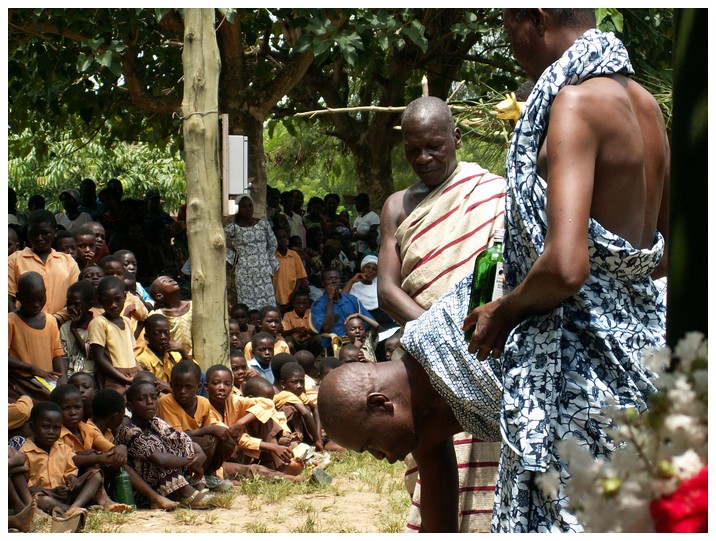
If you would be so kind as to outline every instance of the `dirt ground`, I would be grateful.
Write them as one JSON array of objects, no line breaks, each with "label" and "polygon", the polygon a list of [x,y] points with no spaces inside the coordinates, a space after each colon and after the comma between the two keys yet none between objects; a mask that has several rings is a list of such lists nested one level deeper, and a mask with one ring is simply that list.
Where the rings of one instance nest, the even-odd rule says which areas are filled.
[{"label": "dirt ground", "polygon": [[235,498],[229,509],[219,508],[204,510],[178,509],[170,512],[142,509],[123,515],[107,518],[108,512],[103,514],[101,531],[116,533],[154,534],[179,533],[377,533],[402,532],[409,502],[403,485],[402,472],[399,468],[394,471],[384,472],[376,479],[374,474],[365,475],[363,470],[335,476],[330,486],[315,486],[307,493],[288,495],[285,499],[277,501],[275,495],[269,500],[261,494],[249,494],[240,487],[234,487]]}]

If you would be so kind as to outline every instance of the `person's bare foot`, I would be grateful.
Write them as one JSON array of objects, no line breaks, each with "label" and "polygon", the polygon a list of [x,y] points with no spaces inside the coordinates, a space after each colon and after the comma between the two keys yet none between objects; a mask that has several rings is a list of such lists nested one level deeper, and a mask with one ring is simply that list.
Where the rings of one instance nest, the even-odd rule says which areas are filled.
[{"label": "person's bare foot", "polygon": [[122,503],[112,502],[111,501],[108,503],[103,505],[103,509],[107,511],[120,513],[133,511],[135,508],[130,505]]},{"label": "person's bare foot", "polygon": [[69,517],[73,516],[77,514],[87,514],[87,510],[85,508],[79,507],[69,507],[64,513],[65,517]]},{"label": "person's bare foot", "polygon": [[292,475],[284,475],[277,478],[288,480],[287,481],[297,484],[306,483],[310,481],[311,479],[310,477],[306,478],[300,476]]},{"label": "person's bare foot", "polygon": [[285,474],[291,476],[296,476],[301,473],[304,469],[305,466],[302,460],[292,458],[290,463],[284,467],[281,471]]},{"label": "person's bare foot", "polygon": [[36,498],[33,498],[32,502],[26,506],[18,513],[8,517],[8,527],[25,533],[30,532],[32,524],[37,508]]},{"label": "person's bare foot", "polygon": [[173,510],[179,506],[179,502],[177,502],[163,496],[157,494],[156,497],[151,498],[150,504],[153,509],[159,509],[168,511]]}]

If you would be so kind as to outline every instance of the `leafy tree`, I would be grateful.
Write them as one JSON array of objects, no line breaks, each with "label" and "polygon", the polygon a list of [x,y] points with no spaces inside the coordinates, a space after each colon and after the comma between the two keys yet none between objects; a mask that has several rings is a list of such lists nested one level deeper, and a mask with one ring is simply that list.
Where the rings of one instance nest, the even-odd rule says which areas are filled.
[{"label": "leafy tree", "polygon": [[[268,150],[268,160],[282,159],[282,163],[324,163],[326,168],[299,179],[299,170],[279,181],[275,163],[269,160],[271,184],[294,187],[311,180],[345,182],[345,194],[368,191],[376,208],[396,188],[411,178],[397,149],[399,112],[357,111],[299,120],[294,113],[330,107],[400,107],[422,94],[421,78],[426,75],[430,92],[466,108],[458,113],[466,144],[473,139],[493,144],[477,145],[480,153],[460,155],[500,169],[504,131],[489,120],[489,106],[521,83],[525,77],[512,57],[501,23],[500,9],[397,8],[393,9],[260,9],[217,9],[215,24],[222,65],[218,108],[229,115],[230,132],[250,136],[249,170],[258,209],[262,209],[267,179],[263,130],[269,126],[269,141],[277,119],[283,122],[287,135],[300,138],[300,144]],[[94,137],[113,152],[117,141],[146,142],[162,147],[180,148],[181,56],[183,29],[181,10],[155,9],[10,9],[9,16],[8,61],[10,156],[48,157],[54,132],[61,126],[64,137],[85,143]],[[599,9],[600,27],[616,31],[629,47],[639,80],[655,93],[670,118],[670,64],[673,9]],[[347,154],[353,158],[352,170],[344,159]],[[326,134],[335,138],[334,144],[325,141]]]},{"label": "leafy tree", "polygon": [[18,136],[11,137],[9,143],[13,149],[8,158],[8,176],[10,186],[15,189],[18,197],[19,207],[23,207],[29,196],[38,193],[45,195],[47,208],[57,212],[63,210],[58,196],[64,189],[77,188],[82,179],[91,178],[101,187],[111,178],[118,178],[123,181],[125,197],[142,199],[147,189],[152,188],[158,189],[163,197],[165,211],[174,212],[185,202],[186,185],[184,177],[184,163],[178,151],[143,143],[118,142],[108,147],[104,145],[96,138],[82,139],[70,129],[62,130],[56,129],[48,132],[47,144],[41,151],[32,146],[33,135],[28,129]]},{"label": "leafy tree", "polygon": [[[29,128],[37,137],[37,150],[43,153],[42,126],[64,125],[77,116],[83,120],[72,124],[76,134],[101,133],[108,140],[134,140],[140,133],[142,140],[163,144],[173,143],[179,130],[182,75],[181,53],[184,25],[178,10],[112,9],[11,9],[9,13],[9,63],[10,129],[13,134]],[[314,36],[319,41],[332,41],[347,18],[332,10],[283,8],[284,9],[217,10],[216,29],[221,56],[220,110],[229,114],[229,133],[247,135],[249,139],[249,175],[259,211],[264,207],[265,170],[262,132],[264,123],[272,108],[301,78],[314,58],[312,49],[295,47],[302,36]]]},{"label": "leafy tree", "polygon": [[[346,27],[347,36],[336,40],[333,50],[326,48],[316,51],[316,59],[304,78],[292,91],[290,101],[283,105],[277,116],[284,119],[299,111],[321,109],[323,104],[332,109],[355,108],[359,110],[316,117],[323,125],[324,133],[335,137],[352,153],[355,163],[356,190],[370,193],[375,206],[379,207],[394,190],[393,168],[393,149],[400,140],[400,134],[395,128],[400,118],[400,108],[422,94],[421,78],[425,75],[430,94],[447,99],[452,91],[454,81],[465,74],[465,59],[473,60],[473,71],[490,66],[490,82],[503,88],[512,80],[507,74],[515,67],[495,41],[498,12],[494,10],[422,9],[407,8],[403,9],[356,9]],[[286,120],[289,130],[296,132],[297,119]]]}]

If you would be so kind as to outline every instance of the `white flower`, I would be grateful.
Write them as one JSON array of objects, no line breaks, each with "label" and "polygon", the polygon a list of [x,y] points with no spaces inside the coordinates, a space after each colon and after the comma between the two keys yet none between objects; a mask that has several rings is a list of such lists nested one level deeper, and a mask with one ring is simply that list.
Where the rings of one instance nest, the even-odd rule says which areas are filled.
[{"label": "white flower", "polygon": [[672,463],[677,477],[681,480],[686,480],[696,476],[699,473],[703,466],[703,462],[697,453],[692,448],[679,456],[674,457]]},{"label": "white flower", "polygon": [[675,353],[680,359],[683,366],[679,368],[685,371],[690,371],[692,362],[697,359],[707,359],[707,342],[703,334],[699,332],[688,332],[684,338],[680,340],[675,349]]},{"label": "white flower", "polygon": [[[569,440],[558,446],[558,450],[570,467],[571,478],[564,487],[571,507],[588,532],[654,532],[654,523],[649,511],[649,503],[653,500],[673,493],[682,481],[695,477],[707,462],[708,450],[708,413],[707,409],[708,371],[703,363],[707,360],[707,341],[702,333],[689,333],[676,347],[674,355],[678,360],[670,372],[664,371],[671,366],[672,352],[667,348],[649,351],[643,358],[644,366],[659,375],[654,384],[660,392],[649,398],[649,413],[641,415],[635,410],[620,410],[613,408],[606,412],[614,420],[615,426],[607,431],[616,446],[609,462],[595,461],[587,448]],[[538,482],[541,490],[545,491],[559,478],[548,474]]]},{"label": "white flower", "polygon": [[672,388],[667,391],[667,395],[671,403],[671,407],[674,411],[681,412],[687,412],[692,411],[692,405],[696,402],[697,398],[687,378],[683,375],[679,375],[674,379]]},{"label": "white flower", "polygon": [[548,471],[537,475],[535,481],[538,487],[547,499],[552,499],[557,497],[560,485],[560,473],[555,469],[551,468]]},{"label": "white flower", "polygon": [[671,351],[669,347],[665,347],[662,349],[651,349],[647,350],[643,357],[643,362],[645,367],[656,374],[662,374],[666,368],[668,368],[671,362]]},{"label": "white flower", "polygon": [[708,371],[700,369],[698,370],[694,370],[692,374],[694,383],[693,388],[697,395],[702,396],[706,396],[708,391]]}]

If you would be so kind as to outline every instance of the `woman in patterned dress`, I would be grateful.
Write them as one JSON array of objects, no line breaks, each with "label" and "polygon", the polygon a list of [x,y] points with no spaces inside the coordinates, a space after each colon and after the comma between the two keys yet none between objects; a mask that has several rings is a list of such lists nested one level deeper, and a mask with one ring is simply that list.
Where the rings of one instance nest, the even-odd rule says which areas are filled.
[{"label": "woman in patterned dress", "polygon": [[259,309],[267,305],[276,305],[272,276],[279,267],[275,254],[278,244],[267,220],[253,218],[254,207],[252,199],[248,196],[243,196],[239,201],[238,210],[233,222],[225,228],[227,252],[226,259],[233,269],[233,278],[236,288],[236,302],[248,305],[250,309]]}]

